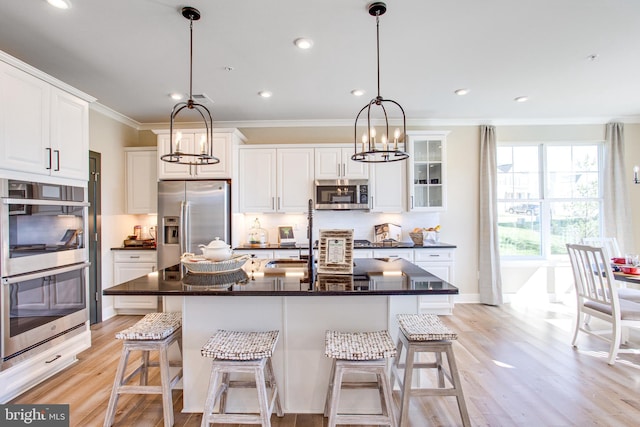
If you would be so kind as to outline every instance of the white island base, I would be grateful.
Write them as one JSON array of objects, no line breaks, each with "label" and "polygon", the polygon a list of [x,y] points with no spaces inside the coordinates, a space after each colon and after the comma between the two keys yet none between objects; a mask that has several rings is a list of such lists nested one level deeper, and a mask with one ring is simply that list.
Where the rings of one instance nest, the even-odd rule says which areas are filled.
[{"label": "white island base", "polygon": [[[326,329],[349,332],[360,331],[388,330],[396,342],[398,330],[396,313],[419,313],[419,296],[314,296],[188,296],[182,297],[183,325],[183,356],[184,374],[183,381],[184,403],[183,412],[202,412],[208,387],[211,360],[200,355],[200,349],[217,329],[248,331],[280,330],[280,338],[273,359],[274,370],[280,388],[284,411],[288,413],[323,413],[331,363],[331,359],[324,356],[324,342]],[[339,410],[353,412],[369,412],[379,410],[379,398],[376,390],[345,390]],[[248,411],[257,411],[255,390],[231,390],[227,407],[229,412]],[[166,309],[171,310],[178,309],[176,297],[170,297]]]}]

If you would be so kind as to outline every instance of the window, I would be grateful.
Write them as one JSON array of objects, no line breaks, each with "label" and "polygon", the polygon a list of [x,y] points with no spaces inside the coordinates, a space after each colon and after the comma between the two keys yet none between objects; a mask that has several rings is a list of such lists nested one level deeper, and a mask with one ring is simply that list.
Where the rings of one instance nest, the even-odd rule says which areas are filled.
[{"label": "window", "polygon": [[601,168],[603,143],[543,143],[539,144],[502,144],[498,146],[497,153],[498,228],[501,257],[545,258],[550,256],[566,254],[566,243],[578,243],[583,237],[600,236],[602,211]]}]

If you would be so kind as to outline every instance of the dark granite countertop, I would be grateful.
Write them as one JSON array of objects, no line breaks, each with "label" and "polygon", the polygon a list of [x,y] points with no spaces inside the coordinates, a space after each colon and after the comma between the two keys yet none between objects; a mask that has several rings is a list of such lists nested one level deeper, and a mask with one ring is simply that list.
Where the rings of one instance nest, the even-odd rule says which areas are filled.
[{"label": "dark granite countertop", "polygon": [[178,265],[103,290],[103,295],[146,295],[179,296],[211,295],[220,296],[230,295],[257,296],[313,296],[336,295],[416,295],[443,294],[458,294],[458,288],[406,260],[395,258],[355,258],[353,275],[330,275],[316,274],[314,283],[310,284],[304,272],[272,273],[264,265],[270,260],[254,259],[247,261],[243,268],[232,272],[212,274],[182,274]]}]

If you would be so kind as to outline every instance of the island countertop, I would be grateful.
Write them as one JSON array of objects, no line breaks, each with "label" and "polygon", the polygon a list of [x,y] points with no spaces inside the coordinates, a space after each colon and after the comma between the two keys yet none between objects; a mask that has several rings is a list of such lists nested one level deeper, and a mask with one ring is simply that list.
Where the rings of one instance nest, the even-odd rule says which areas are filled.
[{"label": "island countertop", "polygon": [[181,274],[180,264],[103,290],[103,295],[144,295],[177,296],[209,295],[224,296],[301,296],[356,295],[449,295],[458,294],[458,288],[406,260],[397,258],[355,258],[354,263],[353,275],[334,275],[316,274],[314,283],[310,284],[304,273],[292,271],[288,273],[280,272],[271,273],[264,265],[270,260],[258,259],[249,259],[241,269],[229,273],[206,274]]}]

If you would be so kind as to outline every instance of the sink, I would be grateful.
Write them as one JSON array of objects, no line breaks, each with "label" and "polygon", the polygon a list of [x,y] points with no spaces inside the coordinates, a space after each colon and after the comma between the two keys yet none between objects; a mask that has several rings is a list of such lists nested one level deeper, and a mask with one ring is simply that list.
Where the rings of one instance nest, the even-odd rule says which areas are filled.
[{"label": "sink", "polygon": [[273,273],[300,272],[307,272],[308,264],[306,260],[284,259],[275,259],[269,261],[265,264],[264,271],[265,274]]}]

